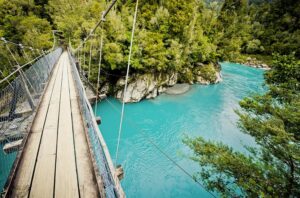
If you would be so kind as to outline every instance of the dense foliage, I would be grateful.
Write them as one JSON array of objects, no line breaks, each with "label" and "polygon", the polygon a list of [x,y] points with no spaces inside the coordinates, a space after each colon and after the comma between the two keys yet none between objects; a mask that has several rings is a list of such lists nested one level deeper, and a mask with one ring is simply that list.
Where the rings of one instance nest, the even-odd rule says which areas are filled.
[{"label": "dense foliage", "polygon": [[[296,197],[300,194],[299,155],[300,108],[299,83],[300,71],[298,59],[300,58],[300,0],[191,0],[140,0],[138,18],[133,49],[132,73],[159,73],[171,71],[177,71],[180,75],[180,82],[190,82],[194,72],[200,72],[205,78],[214,81],[216,69],[214,63],[220,60],[244,61],[249,54],[267,60],[270,55],[276,52],[280,54],[294,54],[282,56],[275,54],[273,69],[266,73],[265,78],[270,90],[264,95],[259,95],[244,99],[241,103],[243,111],[239,112],[240,118],[240,125],[244,132],[253,136],[261,149],[249,148],[249,155],[244,155],[220,143],[215,143],[201,139],[186,139],[185,143],[193,149],[195,153],[193,159],[199,163],[203,168],[199,175],[203,180],[209,189],[216,190],[229,197],[246,195],[253,197],[285,197],[292,196]],[[8,40],[44,50],[51,48],[53,44],[53,30],[60,30],[65,38],[63,42],[76,48],[100,19],[102,11],[107,7],[109,0],[71,0],[67,1],[55,0],[0,0],[0,37],[4,37]],[[112,81],[124,75],[127,62],[135,0],[119,0],[117,4],[109,14],[103,27],[104,35],[102,81],[108,80]],[[96,80],[101,30],[99,28],[85,46],[77,52],[83,69],[87,70],[91,63],[91,82]],[[10,44],[6,46],[1,41],[0,46],[0,72],[1,78],[9,74],[17,63],[13,60],[6,47],[8,46],[20,64],[28,61],[22,50],[18,46]],[[41,52],[24,49],[30,58],[37,56]],[[90,51],[92,55],[90,60],[89,57]]]},{"label": "dense foliage", "polygon": [[186,138],[184,141],[194,152],[192,159],[200,164],[201,168],[198,176],[203,179],[207,187],[211,190],[216,190],[226,197],[298,197],[300,194],[300,72],[300,62],[295,60],[294,56],[283,56],[275,55],[273,65],[273,69],[265,74],[265,80],[270,89],[266,94],[246,98],[239,103],[243,110],[238,112],[240,119],[240,126],[243,132],[252,136],[259,147],[247,147],[249,153],[245,154],[235,151],[231,148],[221,143],[217,143],[199,138],[194,139]]},{"label": "dense foliage", "polygon": [[[52,34],[51,30],[52,28],[50,22],[41,15],[42,11],[40,6],[31,1],[19,0],[12,0],[8,1],[4,0],[0,0],[0,37],[3,37],[8,40],[18,44],[21,43],[27,46],[40,49],[49,49],[52,45]],[[37,51],[33,51],[27,48],[24,48],[25,52],[18,46],[9,43],[6,47],[1,40],[0,47],[0,78],[7,76],[10,72],[16,69],[14,66],[17,64],[13,59],[7,48],[8,46],[16,58],[19,64],[23,64],[34,57],[39,56],[41,52]]]},{"label": "dense foliage", "polygon": [[[299,0],[291,0],[287,1],[281,0],[268,1],[260,0],[253,1],[241,0],[231,0],[215,1],[201,0],[187,1],[183,0],[153,1],[142,0],[139,7],[138,20],[132,65],[134,72],[159,72],[173,70],[180,72],[182,80],[189,79],[190,74],[186,69],[192,69],[199,63],[209,64],[220,60],[243,61],[249,54],[253,54],[270,55],[275,51],[285,55],[295,51],[296,58],[300,56],[299,49],[300,44],[299,23],[300,4]],[[74,48],[78,46],[79,42],[85,38],[96,23],[109,2],[104,0],[98,1],[92,0],[88,1],[74,0],[70,1],[50,0],[36,0],[32,1],[18,0],[0,0],[0,36],[17,43],[21,43],[38,48],[47,49],[51,47],[53,39],[51,29],[56,29],[62,31],[65,38],[65,43],[71,43]],[[117,5],[108,16],[104,26],[104,68],[107,74],[118,75],[123,75],[126,65],[130,35],[132,24],[135,1],[129,0],[127,1],[119,1]],[[90,50],[92,51],[92,80],[95,79],[99,48],[100,30],[98,30],[93,38],[87,44],[81,53],[87,55]],[[10,58],[1,43],[1,70],[6,76],[12,69],[7,59]],[[23,55],[16,47],[13,51],[22,59]],[[88,56],[84,64],[81,59],[83,68],[87,68],[89,63]]]}]

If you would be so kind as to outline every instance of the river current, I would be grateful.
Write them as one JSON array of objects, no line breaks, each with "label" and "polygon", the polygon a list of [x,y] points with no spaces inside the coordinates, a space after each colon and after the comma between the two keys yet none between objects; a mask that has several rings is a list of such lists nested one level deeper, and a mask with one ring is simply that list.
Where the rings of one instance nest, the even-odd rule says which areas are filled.
[{"label": "river current", "polygon": [[[122,185],[128,198],[165,198],[169,197],[176,198],[212,197],[164,156],[151,142],[152,142],[166,153],[188,172],[192,174],[196,173],[199,169],[198,165],[187,158],[190,153],[189,149],[182,143],[183,137],[187,135],[193,137],[200,136],[204,138],[216,141],[220,141],[231,146],[235,149],[244,152],[243,145],[255,145],[252,138],[242,133],[237,126],[238,118],[234,110],[239,108],[238,102],[243,98],[253,92],[263,93],[264,89],[262,85],[263,81],[263,70],[261,70],[237,64],[229,63],[222,63],[222,72],[223,80],[220,84],[207,86],[197,85],[193,85],[190,91],[182,95],[178,95],[174,96],[163,94],[152,100],[144,100],[138,103],[125,105],[125,116],[119,149],[118,164],[122,164],[126,175],[122,181]],[[101,115],[102,121],[100,127],[109,148],[112,158],[115,158],[116,147],[120,117],[121,102],[109,97],[108,101],[100,102],[97,106],[97,115]],[[4,185],[11,167],[16,156],[16,152],[8,155],[3,152],[2,148],[4,144],[0,144],[1,148],[0,153],[0,188],[2,189]]]},{"label": "river current", "polygon": [[[200,169],[198,165],[187,158],[190,153],[189,149],[182,143],[182,139],[187,135],[193,137],[201,136],[206,139],[222,142],[231,146],[235,149],[240,151],[245,152],[243,145],[255,145],[254,141],[250,136],[243,134],[237,126],[238,117],[234,111],[239,108],[238,104],[241,99],[253,93],[261,93],[264,91],[263,84],[263,70],[253,68],[238,64],[225,62],[221,64],[222,66],[222,73],[223,81],[219,84],[206,86],[198,85],[193,85],[190,91],[182,95],[175,96],[163,94],[156,98],[151,100],[144,100],[138,103],[125,105],[125,116],[121,138],[118,157],[118,164],[122,164],[126,175],[122,181],[122,185],[128,198],[165,198],[169,197],[176,198],[212,197],[204,190],[185,174],[161,153],[151,142],[151,141],[176,161],[181,166],[191,174],[195,174]],[[108,101],[100,102],[97,106],[97,115],[101,115],[102,121],[100,128],[108,145],[113,160],[115,156],[120,118],[121,102],[109,97]]]}]

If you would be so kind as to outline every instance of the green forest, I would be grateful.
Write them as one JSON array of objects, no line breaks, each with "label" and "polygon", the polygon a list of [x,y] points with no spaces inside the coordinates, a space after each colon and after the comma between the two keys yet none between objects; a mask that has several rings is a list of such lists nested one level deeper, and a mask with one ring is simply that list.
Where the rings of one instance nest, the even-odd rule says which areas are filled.
[{"label": "green forest", "polygon": [[[208,66],[201,68],[203,74],[209,77],[214,69],[211,64],[221,60],[225,60],[244,63],[247,57],[255,57],[270,65],[273,53],[286,54],[294,54],[298,59],[300,55],[300,43],[299,16],[300,10],[299,1],[254,1],[240,0],[210,1],[198,0],[192,1],[176,0],[162,1],[140,1],[136,33],[134,43],[132,67],[134,72],[140,73],[169,71],[173,70],[179,72],[181,81],[187,82],[192,81],[192,71],[200,62]],[[77,47],[99,20],[108,3],[107,1],[90,1],[74,0],[70,1],[48,0],[36,0],[32,1],[18,0],[5,1],[0,0],[0,36],[13,42],[22,44],[45,50],[51,48],[53,43],[53,30],[62,31],[64,38],[63,42],[68,45],[70,41],[73,48]],[[110,74],[123,74],[126,66],[129,42],[132,25],[134,6],[134,1],[119,1],[107,18],[104,27],[104,70]],[[99,29],[84,48],[86,55],[92,47],[92,63],[94,70],[92,80],[96,79],[96,68],[98,57],[100,31]],[[1,69],[4,76],[13,70],[8,61],[9,55],[1,44]],[[23,53],[15,46],[14,51],[20,59],[21,63],[27,61],[22,59]]]},{"label": "green forest", "polygon": [[[264,78],[268,90],[265,94],[249,96],[240,102],[241,110],[236,112],[239,116],[239,126],[242,132],[253,137],[260,148],[247,147],[248,155],[234,150],[230,147],[218,142],[204,140],[203,138],[186,137],[183,141],[192,152],[191,159],[199,164],[199,170],[195,170],[195,180],[202,181],[207,189],[218,193],[223,197],[300,197],[300,43],[300,0],[151,0],[141,0],[139,5],[131,65],[131,75],[152,73],[157,74],[174,72],[178,73],[178,83],[195,83],[195,73],[212,83],[216,80],[215,73],[221,70],[217,62],[224,61],[244,63],[250,58],[254,58],[268,65],[271,69],[265,73]],[[9,41],[42,50],[48,50],[55,46],[69,46],[74,49],[87,37],[111,1],[105,0],[0,0],[0,36]],[[126,72],[135,4],[133,0],[119,0],[108,15],[105,22],[97,30],[88,42],[79,50],[81,67],[87,72],[91,50],[91,83],[96,84],[97,80],[101,31],[102,27],[104,40],[101,84],[108,82],[113,86]],[[2,79],[16,69],[5,46],[8,45],[21,65],[42,52],[25,49],[29,57],[24,56],[24,51],[17,46],[0,42],[0,78]]]}]

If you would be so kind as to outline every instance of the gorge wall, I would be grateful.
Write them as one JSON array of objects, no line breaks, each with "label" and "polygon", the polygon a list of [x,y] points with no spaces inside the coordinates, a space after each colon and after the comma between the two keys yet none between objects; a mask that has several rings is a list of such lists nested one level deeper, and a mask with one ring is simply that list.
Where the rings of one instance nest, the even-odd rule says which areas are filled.
[{"label": "gorge wall", "polygon": [[[205,85],[214,84],[218,83],[222,80],[220,72],[220,65],[209,64],[205,65],[200,63],[196,67],[190,68],[186,68],[181,72],[170,71],[168,72],[148,73],[140,74],[136,73],[130,76],[128,82],[127,90],[125,94],[124,101],[126,103],[134,102],[138,102],[144,99],[152,99],[165,92],[168,88],[173,86],[178,83],[200,84]],[[105,83],[100,90],[101,94],[112,95],[116,98],[122,101],[124,93],[125,79],[124,77],[119,78],[115,84],[108,82]]]}]

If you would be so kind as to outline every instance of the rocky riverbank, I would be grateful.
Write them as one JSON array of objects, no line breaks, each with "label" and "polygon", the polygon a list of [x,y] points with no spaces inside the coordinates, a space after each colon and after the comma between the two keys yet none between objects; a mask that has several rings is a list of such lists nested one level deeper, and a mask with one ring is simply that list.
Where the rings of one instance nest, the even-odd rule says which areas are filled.
[{"label": "rocky riverbank", "polygon": [[241,63],[243,64],[251,67],[264,69],[268,70],[266,69],[270,69],[270,66],[255,58],[248,57],[245,62]]},{"label": "rocky riverbank", "polygon": [[[180,73],[171,71],[167,72],[139,74],[133,74],[129,79],[126,93],[125,94],[124,101],[127,103],[138,102],[144,99],[150,99],[154,98],[163,93],[169,88],[179,83],[197,84],[201,84],[206,85],[218,83],[222,80],[220,73],[220,66],[211,64],[205,65],[200,63],[196,66],[190,69],[186,69]],[[116,98],[122,101],[124,93],[125,78],[119,78],[116,83],[112,85],[108,82],[102,86],[100,90],[101,94],[105,94],[114,95],[115,99]]]}]

